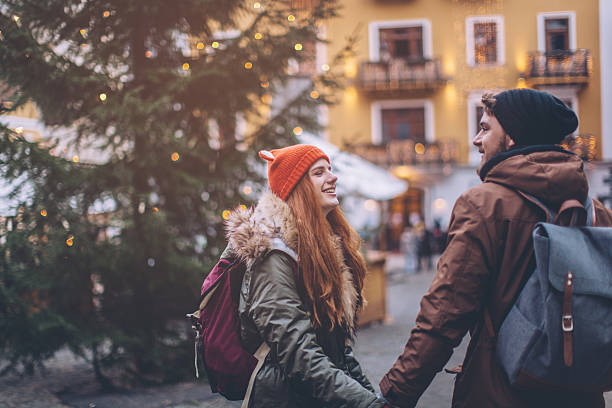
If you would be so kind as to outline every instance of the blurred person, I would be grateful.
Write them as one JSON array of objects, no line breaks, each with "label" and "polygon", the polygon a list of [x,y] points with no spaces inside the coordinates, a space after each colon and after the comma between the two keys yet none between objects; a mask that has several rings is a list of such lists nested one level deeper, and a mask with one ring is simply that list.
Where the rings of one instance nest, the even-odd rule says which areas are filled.
[{"label": "blurred person", "polygon": [[[456,201],[451,217],[446,248],[438,263],[437,274],[422,301],[416,324],[402,354],[380,382],[381,394],[396,407],[413,407],[434,377],[448,361],[454,349],[469,330],[471,338],[463,364],[447,371],[457,374],[453,396],[452,407],[605,407],[602,393],[574,393],[561,390],[553,392],[519,390],[511,385],[495,355],[495,335],[484,327],[484,308],[490,311],[495,334],[519,293],[523,284],[535,267],[532,234],[535,224],[545,218],[540,209],[528,202],[516,190],[531,194],[556,211],[564,200],[575,199],[584,202],[589,192],[581,158],[557,145],[577,128],[578,118],[561,100],[545,92],[528,89],[514,89],[495,94],[485,94],[482,98],[485,110],[480,123],[480,130],[473,142],[483,157],[477,172],[483,183],[464,192]],[[612,226],[612,212],[593,198],[593,205],[597,226]]]},{"label": "blurred person", "polygon": [[245,399],[248,408],[352,407],[369,408],[384,407],[384,400],[376,396],[374,388],[363,373],[350,345],[354,337],[357,313],[363,305],[362,292],[366,266],[359,249],[361,242],[356,231],[348,225],[340,209],[336,191],[337,177],[333,174],[328,156],[316,146],[295,145],[258,154],[268,162],[268,181],[271,192],[263,194],[253,209],[233,211],[227,221],[228,251],[246,261],[247,267],[242,283],[239,305],[239,313],[241,336],[245,349],[255,351],[264,341],[271,349],[251,378],[252,388]]},{"label": "blurred person", "polygon": [[423,222],[419,222],[415,227],[417,239],[417,272],[421,272],[424,268],[428,268],[425,270],[430,270],[432,267],[432,236],[431,231],[428,230]]},{"label": "blurred person", "polygon": [[418,240],[412,226],[408,225],[404,229],[400,238],[401,246],[401,250],[404,256],[404,274],[411,274],[415,272],[416,268],[416,260]]}]

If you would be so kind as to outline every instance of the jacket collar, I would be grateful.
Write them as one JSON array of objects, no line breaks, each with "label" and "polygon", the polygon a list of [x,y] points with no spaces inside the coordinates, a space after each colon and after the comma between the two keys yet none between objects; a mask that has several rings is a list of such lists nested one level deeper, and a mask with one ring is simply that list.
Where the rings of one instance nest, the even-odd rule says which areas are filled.
[{"label": "jacket collar", "polygon": [[482,166],[479,172],[479,176],[483,182],[484,181],[488,173],[494,166],[511,157],[519,155],[526,155],[531,153],[551,151],[562,152],[570,155],[574,155],[574,153],[568,151],[557,145],[533,145],[531,146],[519,147],[511,149],[507,151],[496,154]]}]

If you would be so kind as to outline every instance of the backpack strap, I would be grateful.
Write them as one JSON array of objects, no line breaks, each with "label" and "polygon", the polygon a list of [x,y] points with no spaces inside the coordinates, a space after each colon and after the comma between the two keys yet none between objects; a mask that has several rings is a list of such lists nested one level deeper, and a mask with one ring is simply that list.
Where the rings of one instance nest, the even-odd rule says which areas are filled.
[{"label": "backpack strap", "polygon": [[270,348],[264,340],[254,354],[254,356],[258,361],[254,370],[249,380],[248,386],[245,395],[241,408],[248,408],[248,406],[254,383],[255,378],[257,374],[263,365],[266,357],[270,353]]}]

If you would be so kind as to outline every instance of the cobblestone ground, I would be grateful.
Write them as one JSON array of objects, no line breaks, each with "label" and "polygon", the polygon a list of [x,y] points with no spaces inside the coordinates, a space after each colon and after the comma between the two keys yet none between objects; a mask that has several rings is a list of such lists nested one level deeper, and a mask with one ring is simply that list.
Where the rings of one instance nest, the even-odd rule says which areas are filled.
[{"label": "cobblestone ground", "polygon": [[[31,378],[8,377],[0,378],[0,408],[208,408],[240,408],[240,402],[230,402],[211,393],[207,383],[192,381],[152,388],[143,388],[121,393],[100,393],[91,369],[86,363],[75,359],[69,352],[61,351],[49,362],[46,376],[37,375]],[[391,366],[402,350],[415,320],[421,298],[428,288],[435,272],[430,271],[409,275],[402,274],[402,257],[393,255],[388,258],[388,291],[387,295],[388,317],[386,322],[367,326],[358,330],[355,352],[366,373],[376,388],[380,379]],[[417,408],[449,408],[450,404],[454,378],[451,374],[439,373],[420,400]],[[453,366],[461,362],[467,345],[467,337],[456,350],[447,366]],[[612,408],[612,393],[606,393],[606,406]]]}]

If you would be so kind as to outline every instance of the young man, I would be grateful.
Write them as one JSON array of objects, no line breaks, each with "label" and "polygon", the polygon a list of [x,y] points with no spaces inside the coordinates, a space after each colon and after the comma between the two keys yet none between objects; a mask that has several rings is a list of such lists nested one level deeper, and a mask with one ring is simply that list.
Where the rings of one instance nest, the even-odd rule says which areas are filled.
[{"label": "young man", "polygon": [[[402,354],[380,382],[382,394],[393,406],[413,408],[436,374],[442,369],[465,334],[470,331],[471,340],[462,366],[450,371],[458,371],[453,398],[453,407],[598,407],[605,407],[602,393],[528,392],[512,388],[495,355],[495,341],[484,326],[483,307],[488,307],[496,332],[534,266],[533,245],[531,235],[534,225],[545,218],[540,209],[527,202],[515,189],[531,194],[555,210],[566,199],[586,200],[588,186],[581,159],[557,145],[577,128],[578,118],[558,99],[548,93],[526,89],[514,89],[494,95],[485,94],[482,99],[485,109],[474,144],[482,155],[482,161],[477,171],[483,183],[468,190],[458,198],[452,213],[448,234],[448,245],[439,262],[436,276],[422,300],[416,324]],[[612,211],[608,210],[597,200],[593,200],[598,226],[612,226]]]}]

